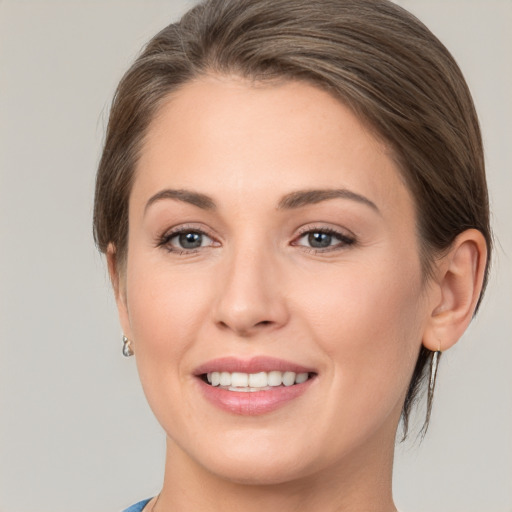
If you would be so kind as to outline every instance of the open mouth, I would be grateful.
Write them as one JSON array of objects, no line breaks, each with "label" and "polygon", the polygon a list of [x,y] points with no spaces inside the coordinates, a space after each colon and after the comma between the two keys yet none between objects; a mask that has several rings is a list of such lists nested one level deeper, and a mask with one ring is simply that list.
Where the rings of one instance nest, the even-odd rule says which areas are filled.
[{"label": "open mouth", "polygon": [[275,371],[251,373],[216,371],[201,374],[200,377],[204,382],[212,386],[231,391],[242,392],[253,392],[270,390],[279,387],[289,387],[299,385],[313,378],[316,374],[312,372],[297,373],[292,371]]}]

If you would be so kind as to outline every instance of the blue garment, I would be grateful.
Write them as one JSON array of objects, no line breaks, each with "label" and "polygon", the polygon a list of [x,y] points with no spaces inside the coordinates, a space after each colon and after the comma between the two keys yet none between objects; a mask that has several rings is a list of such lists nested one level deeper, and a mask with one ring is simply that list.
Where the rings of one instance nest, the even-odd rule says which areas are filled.
[{"label": "blue garment", "polygon": [[142,511],[144,507],[150,500],[151,499],[146,499],[135,504],[123,511],[124,512],[140,512]]}]

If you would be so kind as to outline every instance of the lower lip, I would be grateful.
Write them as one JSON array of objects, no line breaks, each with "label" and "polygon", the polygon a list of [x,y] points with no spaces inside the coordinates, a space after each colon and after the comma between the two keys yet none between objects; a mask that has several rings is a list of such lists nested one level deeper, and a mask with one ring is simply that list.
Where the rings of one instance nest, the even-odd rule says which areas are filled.
[{"label": "lower lip", "polygon": [[302,395],[309,387],[314,378],[310,378],[306,382],[289,386],[279,386],[263,391],[242,392],[230,391],[222,388],[209,385],[201,379],[199,379],[200,388],[206,399],[216,406],[224,410],[235,414],[249,416],[260,415],[274,411],[282,407]]}]

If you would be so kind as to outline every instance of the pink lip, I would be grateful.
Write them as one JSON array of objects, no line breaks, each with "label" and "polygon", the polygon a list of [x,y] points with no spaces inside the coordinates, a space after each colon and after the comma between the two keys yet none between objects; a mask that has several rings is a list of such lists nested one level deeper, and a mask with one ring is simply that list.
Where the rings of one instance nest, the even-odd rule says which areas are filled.
[{"label": "pink lip", "polygon": [[[249,392],[243,392],[231,391],[210,385],[200,378],[197,379],[200,390],[205,398],[214,405],[225,411],[240,415],[253,416],[272,412],[294,400],[307,391],[315,378],[313,377],[303,383],[290,386],[280,386],[261,391]],[[296,373],[314,373],[312,369],[280,359],[260,356],[247,360],[243,360],[231,357],[221,358],[210,361],[197,368],[193,373],[198,377],[210,372],[217,371],[252,373],[275,370],[280,371],[292,371]]]},{"label": "pink lip", "polygon": [[287,371],[292,371],[296,373],[311,373],[316,371],[312,368],[308,368],[298,364],[280,359],[264,356],[257,356],[247,360],[231,357],[227,357],[215,359],[207,362],[203,364],[194,370],[194,375],[200,375],[215,371],[235,372],[250,373],[267,372],[275,370],[284,372]]}]

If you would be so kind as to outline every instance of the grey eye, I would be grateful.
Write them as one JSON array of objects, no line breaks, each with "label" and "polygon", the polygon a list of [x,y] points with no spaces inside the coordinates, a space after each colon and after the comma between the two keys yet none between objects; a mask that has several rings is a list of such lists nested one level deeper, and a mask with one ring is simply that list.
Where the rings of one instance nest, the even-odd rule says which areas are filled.
[{"label": "grey eye", "polygon": [[175,237],[180,247],[184,249],[193,249],[201,247],[203,244],[203,235],[198,232],[184,232],[186,233],[181,233]]},{"label": "grey eye", "polygon": [[324,248],[329,247],[332,243],[333,236],[329,233],[317,232],[311,232],[307,235],[307,239],[310,246],[314,248]]},{"label": "grey eye", "polygon": [[292,244],[295,245],[302,246],[320,251],[327,250],[341,249],[355,243],[355,239],[342,233],[327,229],[313,229],[304,233]]},{"label": "grey eye", "polygon": [[158,241],[157,246],[164,248],[170,252],[180,254],[193,253],[200,249],[219,246],[219,244],[204,232],[202,230],[183,227],[183,228],[167,234],[164,234]]}]

